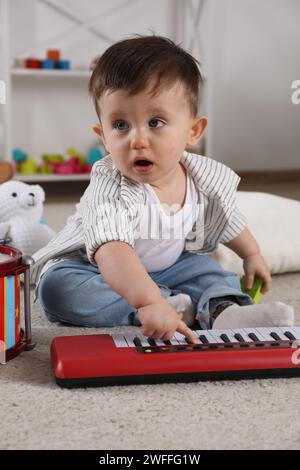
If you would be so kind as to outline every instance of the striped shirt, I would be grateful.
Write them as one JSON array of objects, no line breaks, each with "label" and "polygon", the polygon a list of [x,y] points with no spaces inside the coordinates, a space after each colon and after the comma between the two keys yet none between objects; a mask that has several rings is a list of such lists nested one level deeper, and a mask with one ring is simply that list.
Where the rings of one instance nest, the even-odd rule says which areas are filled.
[{"label": "striped shirt", "polygon": [[[96,265],[94,258],[95,253],[102,244],[111,241],[124,241],[134,249],[135,232],[142,214],[142,208],[145,203],[146,197],[144,185],[125,177],[116,167],[111,156],[107,156],[95,163],[92,170],[90,183],[77,205],[75,214],[68,218],[66,226],[44,247],[33,255],[35,262],[31,276],[32,283],[37,283],[43,268],[50,260],[84,260]],[[227,243],[239,235],[246,225],[247,221],[236,206],[236,192],[240,178],[235,172],[225,165],[209,158],[184,151],[181,158],[181,162],[193,179],[197,190],[199,214],[191,232],[186,235],[184,249],[199,254],[205,254],[213,252],[219,243]]]}]

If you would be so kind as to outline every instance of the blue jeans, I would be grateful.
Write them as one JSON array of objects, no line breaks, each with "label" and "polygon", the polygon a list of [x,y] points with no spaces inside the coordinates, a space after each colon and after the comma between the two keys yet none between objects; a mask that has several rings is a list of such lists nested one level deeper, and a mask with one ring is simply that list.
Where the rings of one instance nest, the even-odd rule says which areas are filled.
[{"label": "blue jeans", "polygon": [[[67,323],[80,326],[95,327],[102,327],[124,325],[141,325],[137,315],[138,310],[132,306],[122,297],[110,288],[99,271],[98,267],[83,261],[61,261],[48,269],[41,278],[37,291],[37,296],[44,310],[49,321]],[[199,322],[202,328],[210,328],[210,315],[220,303],[229,298],[241,305],[252,304],[252,299],[241,291],[239,276],[234,273],[224,270],[211,256],[199,255],[184,251],[177,261],[171,266],[161,271],[147,273],[159,287],[164,298],[181,293],[188,294],[197,308],[196,318]]]}]

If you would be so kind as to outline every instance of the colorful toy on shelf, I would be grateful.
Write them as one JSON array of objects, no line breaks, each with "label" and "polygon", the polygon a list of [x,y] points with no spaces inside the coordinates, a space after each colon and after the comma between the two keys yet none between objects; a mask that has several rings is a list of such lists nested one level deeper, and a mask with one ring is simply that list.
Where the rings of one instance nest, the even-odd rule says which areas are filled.
[{"label": "colorful toy on shelf", "polygon": [[26,152],[21,149],[17,148],[14,148],[12,153],[12,157],[14,161],[17,164],[26,161],[26,160],[28,156]]},{"label": "colorful toy on shelf", "polygon": [[66,152],[69,157],[78,157],[82,165],[86,165],[87,164],[87,160],[83,153],[78,152],[76,149],[70,147],[70,148],[67,149]]},{"label": "colorful toy on shelf", "polygon": [[51,49],[47,50],[47,59],[55,62],[58,61],[60,61],[60,50],[56,49]]},{"label": "colorful toy on shelf", "polygon": [[38,171],[38,166],[36,162],[33,157],[29,156],[28,156],[26,160],[27,161],[21,162],[18,166],[18,171],[23,174],[36,174]]},{"label": "colorful toy on shelf", "polygon": [[[68,160],[64,159],[63,155],[57,154],[46,154],[42,155],[42,159],[47,166],[52,168],[53,173],[66,175],[71,174],[82,174],[89,173],[89,169],[87,161],[85,156],[73,148],[69,148],[66,152]],[[46,168],[44,164],[41,169]]]},{"label": "colorful toy on shelf", "polygon": [[106,153],[105,148],[101,145],[99,145],[99,146],[91,148],[88,154],[87,158],[88,164],[92,165],[97,161],[104,157]]},{"label": "colorful toy on shelf", "polygon": [[70,63],[70,61],[68,60],[62,60],[55,62],[55,68],[58,69],[65,70],[69,70],[71,68]]},{"label": "colorful toy on shelf", "polygon": [[61,59],[60,54],[60,50],[56,49],[49,49],[46,54],[46,58],[40,59],[35,58],[31,57],[23,59],[21,58],[16,58],[15,63],[17,67],[23,67],[33,69],[37,69],[54,70],[52,69],[68,70],[72,67],[69,60]]},{"label": "colorful toy on shelf", "polygon": [[38,59],[34,58],[28,58],[26,59],[25,60],[25,66],[26,68],[35,69],[40,69],[41,67],[41,63],[42,61]]},{"label": "colorful toy on shelf", "polygon": [[17,171],[22,174],[34,174],[38,173],[45,174],[59,174],[63,175],[76,174],[86,174],[90,173],[93,164],[104,156],[106,152],[103,146],[93,147],[89,152],[87,157],[82,153],[71,147],[66,150],[66,155],[60,154],[41,154],[42,163],[38,164],[33,157],[29,156],[26,152],[19,148],[13,149],[13,159],[17,167]]},{"label": "colorful toy on shelf", "polygon": [[54,164],[60,163],[64,161],[64,156],[61,154],[42,154],[42,159],[45,163],[50,165],[56,163]]},{"label": "colorful toy on shelf", "polygon": [[62,154],[42,154],[41,157],[43,162],[44,163],[39,166],[39,172],[43,174],[51,174],[55,173],[55,169],[56,165],[64,161],[64,158]]},{"label": "colorful toy on shelf", "polygon": [[53,172],[53,168],[49,165],[40,165],[39,170],[40,173],[43,174],[52,174]]},{"label": "colorful toy on shelf", "polygon": [[55,62],[51,60],[46,59],[41,61],[41,68],[44,69],[54,69],[55,67]]},{"label": "colorful toy on shelf", "polygon": [[33,157],[29,156],[26,152],[21,149],[17,148],[14,148],[12,153],[12,157],[16,165],[17,169],[18,172],[24,174],[34,174],[38,172],[38,166],[36,162]]},{"label": "colorful toy on shelf", "polygon": [[81,174],[86,173],[87,166],[83,166],[80,161],[79,157],[72,157],[67,161],[63,162],[59,164],[55,167],[55,173],[68,175],[69,174]]}]

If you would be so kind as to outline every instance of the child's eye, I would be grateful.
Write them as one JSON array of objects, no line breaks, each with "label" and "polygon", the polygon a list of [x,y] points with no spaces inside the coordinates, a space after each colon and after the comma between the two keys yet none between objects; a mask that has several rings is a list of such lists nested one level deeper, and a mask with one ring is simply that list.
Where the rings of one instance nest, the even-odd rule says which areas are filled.
[{"label": "child's eye", "polygon": [[161,127],[165,124],[162,120],[157,118],[154,118],[149,121],[149,126],[155,128]]},{"label": "child's eye", "polygon": [[127,122],[122,120],[119,120],[114,122],[113,127],[120,131],[126,130],[130,127],[129,126]]}]

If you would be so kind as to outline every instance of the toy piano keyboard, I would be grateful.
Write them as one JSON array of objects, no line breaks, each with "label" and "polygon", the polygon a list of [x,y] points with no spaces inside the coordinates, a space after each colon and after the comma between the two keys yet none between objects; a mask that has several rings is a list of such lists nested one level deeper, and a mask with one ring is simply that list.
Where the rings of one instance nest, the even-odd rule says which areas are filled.
[{"label": "toy piano keyboard", "polygon": [[196,330],[195,332],[199,339],[199,344],[189,344],[182,334],[176,332],[170,341],[155,340],[139,334],[103,334],[56,337],[51,344],[51,355],[55,378],[58,385],[66,387],[133,384],[208,380],[283,377],[300,376],[300,327],[255,328],[216,330]]}]

